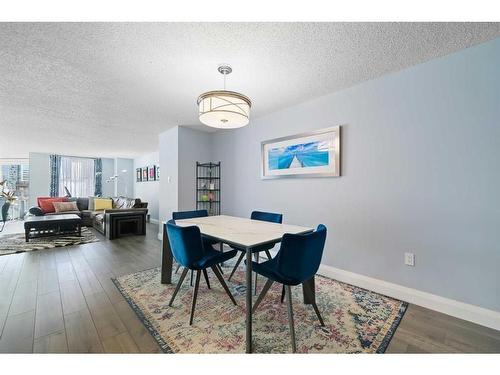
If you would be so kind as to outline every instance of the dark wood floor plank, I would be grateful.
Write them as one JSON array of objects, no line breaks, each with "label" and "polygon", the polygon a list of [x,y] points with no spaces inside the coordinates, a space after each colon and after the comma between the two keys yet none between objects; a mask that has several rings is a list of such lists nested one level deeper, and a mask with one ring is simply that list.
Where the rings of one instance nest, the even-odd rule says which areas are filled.
[{"label": "dark wood floor plank", "polygon": [[94,323],[100,338],[103,340],[117,335],[126,331],[126,328],[116,312],[105,292],[101,292],[88,295],[85,296],[86,301]]},{"label": "dark wood floor plank", "polygon": [[37,300],[37,280],[35,280],[16,284],[17,286],[13,296],[9,312],[9,315],[15,315],[27,312],[35,309]]},{"label": "dark wood floor plank", "polygon": [[115,309],[135,342],[142,353],[160,353],[161,349],[145,327],[125,300],[122,300],[114,305]]},{"label": "dark wood floor plank", "polygon": [[4,330],[0,340],[0,353],[31,353],[33,349],[34,321],[35,315],[35,309],[21,314],[9,316],[6,322]]},{"label": "dark wood floor plank", "polygon": [[37,338],[51,334],[59,331],[64,330],[64,323],[60,295],[59,290],[38,296],[37,301],[35,324],[35,338]]},{"label": "dark wood floor plank", "polygon": [[87,309],[87,304],[80,286],[79,282],[76,280],[65,282],[60,284],[60,290],[63,313],[65,315],[76,312],[83,309]]},{"label": "dark wood floor plank", "polygon": [[70,353],[102,353],[104,350],[91,316],[90,311],[86,308],[69,314],[64,315],[68,348]]},{"label": "dark wood floor plank", "polygon": [[139,349],[133,339],[128,332],[124,332],[114,336],[106,339],[102,341],[103,346],[106,353],[139,353]]},{"label": "dark wood floor plank", "polygon": [[48,335],[37,338],[34,342],[33,351],[35,353],[68,353],[68,347],[66,337],[66,332],[63,330]]}]

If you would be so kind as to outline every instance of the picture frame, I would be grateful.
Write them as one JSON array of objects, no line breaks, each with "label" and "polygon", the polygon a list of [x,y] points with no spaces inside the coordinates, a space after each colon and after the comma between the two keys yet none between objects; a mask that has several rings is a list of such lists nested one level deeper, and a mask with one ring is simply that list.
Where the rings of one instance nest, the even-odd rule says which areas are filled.
[{"label": "picture frame", "polygon": [[142,181],[148,181],[148,168],[147,166],[142,168]]},{"label": "picture frame", "polygon": [[142,168],[136,168],[136,182],[142,182]]},{"label": "picture frame", "polygon": [[269,140],[261,142],[261,179],[289,178],[324,177],[339,177],[341,171],[340,167],[341,126],[335,126],[318,130]]},{"label": "picture frame", "polygon": [[158,181],[160,180],[160,167],[158,166],[156,166],[156,175],[155,180]]},{"label": "picture frame", "polygon": [[155,181],[156,175],[156,166],[153,165],[153,166],[148,167],[148,180],[151,181]]}]

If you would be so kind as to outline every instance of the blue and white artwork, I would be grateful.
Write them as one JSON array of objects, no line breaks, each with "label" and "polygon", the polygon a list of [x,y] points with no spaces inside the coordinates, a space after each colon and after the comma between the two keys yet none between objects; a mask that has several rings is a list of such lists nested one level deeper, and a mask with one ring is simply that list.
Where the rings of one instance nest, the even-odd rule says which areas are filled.
[{"label": "blue and white artwork", "polygon": [[328,142],[308,142],[310,143],[297,144],[289,146],[276,148],[269,150],[269,170],[295,168],[304,168],[322,166],[327,166],[329,163],[329,146]]},{"label": "blue and white artwork", "polygon": [[286,137],[262,142],[262,178],[295,177],[306,176],[311,177],[340,176],[339,164],[340,160],[340,127],[334,127],[307,134]]}]

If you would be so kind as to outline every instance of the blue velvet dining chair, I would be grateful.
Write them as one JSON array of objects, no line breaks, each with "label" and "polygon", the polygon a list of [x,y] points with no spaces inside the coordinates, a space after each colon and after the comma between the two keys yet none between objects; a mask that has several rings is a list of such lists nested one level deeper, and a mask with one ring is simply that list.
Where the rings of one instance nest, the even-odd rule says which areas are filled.
[{"label": "blue velvet dining chair", "polygon": [[[201,210],[184,211],[172,212],[172,220],[180,220],[193,218],[206,217],[208,216],[208,212],[205,208]],[[203,242],[205,247],[212,247],[219,242],[215,241],[217,240],[210,239],[202,235]],[[204,270],[204,276],[208,287],[210,288],[210,285],[207,273]],[[179,263],[174,273],[177,273],[180,268],[180,264]],[[221,267],[218,265],[220,273],[224,273]],[[191,286],[193,282],[193,273],[191,273]],[[222,252],[222,245],[221,250]]]},{"label": "blue velvet dining chair", "polygon": [[[253,220],[265,221],[270,222],[282,224],[283,216],[282,214],[257,211],[253,211],[250,218]],[[265,252],[269,260],[272,259],[271,255],[269,251],[271,249],[276,245],[274,244],[266,244],[252,249],[252,253],[254,254],[254,258],[256,262],[259,262],[259,253],[263,251]],[[228,282],[231,279],[244,257],[246,253],[244,249],[235,248],[242,252],[236,263],[229,277],[228,278]],[[257,294],[257,275],[255,278],[255,289],[254,293]]]},{"label": "blue velvet dining chair", "polygon": [[[295,332],[293,318],[291,287],[305,283],[314,277],[319,268],[323,252],[326,239],[327,230],[325,226],[320,224],[314,232],[303,234],[285,234],[282,239],[280,250],[274,258],[263,263],[252,262],[253,270],[268,279],[254,305],[251,311],[255,311],[274,282],[283,284],[286,296],[290,331],[291,335],[292,351],[296,352]],[[321,325],[325,325],[314,300],[312,305]]]},{"label": "blue velvet dining chair", "polygon": [[193,294],[189,324],[192,325],[199,286],[201,272],[211,268],[225,291],[235,306],[237,304],[216,264],[229,260],[237,254],[236,250],[221,252],[217,251],[211,247],[206,248],[203,243],[201,234],[199,228],[195,226],[182,227],[175,224],[174,220],[170,220],[166,225],[166,228],[173,256],[180,265],[184,267],[168,306],[172,306],[176,296],[186,276],[188,270],[192,270],[196,272],[196,277]]}]

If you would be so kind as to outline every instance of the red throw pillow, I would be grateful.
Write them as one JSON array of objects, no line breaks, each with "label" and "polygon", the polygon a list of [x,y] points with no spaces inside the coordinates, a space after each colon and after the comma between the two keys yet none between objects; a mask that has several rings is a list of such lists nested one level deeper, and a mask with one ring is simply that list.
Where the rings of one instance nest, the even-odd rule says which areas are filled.
[{"label": "red throw pillow", "polygon": [[41,208],[44,213],[51,213],[55,212],[55,208],[54,207],[53,202],[67,202],[69,198],[65,197],[51,198],[40,197],[37,199],[39,207]]}]

